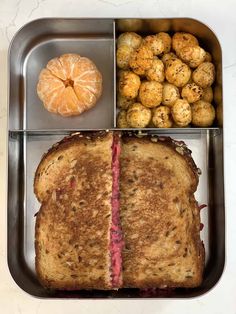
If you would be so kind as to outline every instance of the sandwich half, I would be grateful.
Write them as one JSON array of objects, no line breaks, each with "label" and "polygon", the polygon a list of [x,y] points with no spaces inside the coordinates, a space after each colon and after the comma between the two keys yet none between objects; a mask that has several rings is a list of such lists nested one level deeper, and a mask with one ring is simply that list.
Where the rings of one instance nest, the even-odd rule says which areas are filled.
[{"label": "sandwich half", "polygon": [[204,265],[204,249],[200,237],[200,215],[198,206],[194,196],[198,183],[198,177],[197,168],[191,156],[191,152],[187,149],[183,142],[177,142],[165,137],[153,137],[147,136],[140,138],[132,135],[122,136],[121,157],[120,198],[120,209],[121,225],[125,244],[122,253],[123,275],[123,286],[139,288],[168,287],[195,287],[201,285]]},{"label": "sandwich half", "polygon": [[64,139],[53,147],[42,159],[35,174],[34,190],[37,197],[42,204],[36,218],[35,244],[36,254],[36,271],[39,279],[43,286],[47,288],[66,290],[93,289],[117,289],[122,285],[121,266],[121,256],[122,240],[119,225],[118,210],[119,206],[118,193],[119,165],[120,141],[118,135],[113,137],[113,132],[88,132],[74,135]]}]

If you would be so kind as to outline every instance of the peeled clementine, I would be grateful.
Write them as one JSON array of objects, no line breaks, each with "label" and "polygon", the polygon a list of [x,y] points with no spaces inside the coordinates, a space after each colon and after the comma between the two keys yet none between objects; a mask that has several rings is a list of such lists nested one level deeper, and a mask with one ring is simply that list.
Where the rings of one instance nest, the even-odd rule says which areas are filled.
[{"label": "peeled clementine", "polygon": [[67,116],[78,115],[94,106],[101,95],[102,91],[102,78],[101,74],[94,63],[89,59],[76,54],[65,54],[61,56],[50,60],[45,68],[40,72],[37,88],[37,92],[45,107],[50,112],[57,113],[63,116]]}]

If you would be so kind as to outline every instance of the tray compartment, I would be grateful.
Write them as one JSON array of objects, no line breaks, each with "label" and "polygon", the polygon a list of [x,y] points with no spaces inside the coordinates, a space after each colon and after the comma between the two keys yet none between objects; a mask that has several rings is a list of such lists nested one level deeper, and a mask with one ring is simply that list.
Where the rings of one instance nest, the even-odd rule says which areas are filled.
[{"label": "tray compartment", "polygon": [[[15,87],[10,89],[9,102],[9,116],[10,114],[9,127],[10,130],[21,130],[73,129],[108,128],[113,127],[114,111],[114,57],[113,20],[107,19],[92,20],[60,19],[40,19],[32,22],[23,27],[15,36],[10,47],[9,58],[11,72],[10,73],[10,85]],[[102,74],[103,80],[103,93],[95,107],[79,116],[71,117],[62,117],[56,114],[50,113],[45,109],[40,99],[38,98],[36,88],[40,71],[44,68],[49,60],[65,53],[77,53],[93,60]]]},{"label": "tray compartment", "polygon": [[[35,273],[34,258],[35,254],[34,247],[34,241],[35,215],[39,209],[40,205],[37,201],[33,191],[33,180],[35,171],[42,156],[53,144],[61,139],[69,133],[67,132],[54,132],[50,133],[46,132],[42,133],[38,132],[11,132],[9,139],[9,163],[8,232],[8,259],[9,267],[13,277],[19,286],[30,294],[40,297],[86,297],[101,298],[112,297],[116,298],[141,297],[139,289],[122,289],[117,292],[112,291],[108,292],[99,292],[93,291],[89,292],[83,291],[71,293],[65,292],[49,292],[41,287],[37,280]],[[173,133],[165,131],[159,132],[152,130],[151,133],[166,135],[176,139],[184,140],[193,153],[193,157],[197,165],[202,171],[198,188],[196,194],[196,198],[200,204],[208,204],[208,207],[201,211],[201,219],[204,225],[204,229],[201,233],[201,237],[204,242],[206,251],[206,269],[202,286],[196,289],[177,289],[172,292],[170,297],[190,297],[200,295],[209,290],[218,280],[223,270],[224,260],[224,217],[223,194],[223,182],[218,179],[222,178],[223,164],[222,154],[215,154],[221,144],[221,132],[214,130],[193,130],[193,132],[188,132],[181,130],[177,133]],[[150,297],[160,297],[163,295],[151,295]]]},{"label": "tray compartment", "polygon": [[[160,32],[167,32],[171,34],[178,32],[188,32],[196,36],[199,40],[199,44],[207,51],[211,53],[214,63],[216,67],[216,79],[212,87],[213,90],[217,89],[217,95],[214,99],[213,105],[218,106],[223,106],[222,83],[222,52],[220,44],[216,36],[212,30],[206,25],[199,21],[195,19],[189,18],[178,18],[168,19],[164,18],[154,19],[134,19],[130,18],[128,19],[116,19],[115,28],[115,34],[116,40],[120,34],[127,31],[133,31],[143,36],[154,34]],[[219,127],[217,126],[223,127],[223,121],[222,113],[221,117],[218,123],[216,123],[210,128]],[[116,112],[120,111],[116,107]],[[117,84],[117,80],[115,83]]]}]

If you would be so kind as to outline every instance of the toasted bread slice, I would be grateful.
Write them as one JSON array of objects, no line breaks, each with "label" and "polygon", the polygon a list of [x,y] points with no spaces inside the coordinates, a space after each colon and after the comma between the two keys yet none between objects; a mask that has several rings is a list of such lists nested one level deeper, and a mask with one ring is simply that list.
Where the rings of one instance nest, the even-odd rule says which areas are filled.
[{"label": "toasted bread slice", "polygon": [[124,136],[121,153],[120,206],[121,223],[124,237],[125,246],[122,253],[123,263],[123,279],[124,287],[146,288],[151,287],[195,287],[201,285],[204,262],[204,249],[200,237],[200,216],[198,206],[194,196],[198,183],[197,169],[191,157],[190,152],[183,144],[183,142],[178,143],[164,137],[147,137],[139,138],[132,136]]},{"label": "toasted bread slice", "polygon": [[102,133],[98,132],[84,135],[79,134],[65,139],[49,151],[42,160],[37,170],[35,178],[35,192],[42,205],[36,219],[35,247],[36,251],[36,271],[41,282],[45,287],[66,290],[89,289],[112,289],[111,282],[110,233],[112,213],[111,205],[112,189],[112,144],[113,138],[112,133]]}]

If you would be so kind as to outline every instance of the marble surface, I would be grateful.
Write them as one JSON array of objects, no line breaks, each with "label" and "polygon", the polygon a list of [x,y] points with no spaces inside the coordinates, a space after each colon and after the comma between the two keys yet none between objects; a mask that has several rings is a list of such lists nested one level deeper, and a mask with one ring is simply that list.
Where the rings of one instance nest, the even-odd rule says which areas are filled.
[{"label": "marble surface", "polygon": [[[236,125],[235,121],[236,109],[236,21],[235,17],[236,7],[236,0],[219,1],[211,0],[180,0],[176,1],[158,0],[102,0],[98,1],[84,0],[0,0],[0,7],[0,313],[5,314],[17,314],[65,313],[69,314],[76,313],[111,313],[134,313],[138,314],[145,313],[152,314],[156,313],[163,314],[176,313],[209,314],[236,313],[236,299],[235,295],[236,277],[236,234],[235,230],[236,212],[236,197],[235,188],[236,168],[235,164],[236,148]],[[190,300],[72,300],[43,300],[34,298],[21,291],[10,276],[7,264],[6,233],[7,212],[6,207],[6,177],[7,157],[6,153],[7,139],[7,51],[11,38],[20,27],[31,20],[42,17],[114,17],[191,17],[196,18],[209,25],[216,33],[221,43],[223,51],[224,105],[225,131],[224,135],[225,145],[225,181],[226,203],[226,220],[227,224],[226,233],[227,248],[226,266],[222,277],[218,285],[211,291],[202,297]]]}]

